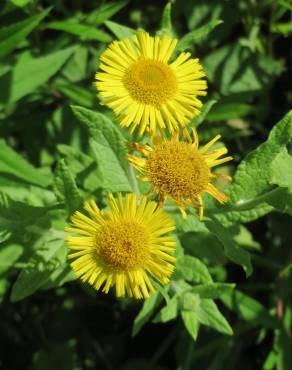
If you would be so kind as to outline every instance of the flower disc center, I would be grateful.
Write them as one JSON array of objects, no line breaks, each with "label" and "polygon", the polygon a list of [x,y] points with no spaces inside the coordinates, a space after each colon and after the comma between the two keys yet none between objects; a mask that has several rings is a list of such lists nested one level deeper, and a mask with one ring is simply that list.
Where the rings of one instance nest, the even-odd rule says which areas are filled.
[{"label": "flower disc center", "polygon": [[157,60],[147,59],[141,59],[130,66],[126,72],[123,81],[125,87],[133,99],[140,103],[158,106],[160,105],[173,96],[177,90],[177,82],[176,77],[170,67],[166,64]]},{"label": "flower disc center", "polygon": [[206,189],[209,181],[210,172],[204,158],[195,147],[188,143],[171,141],[162,143],[156,146],[151,154],[149,155],[147,163],[147,172],[149,177],[154,185],[162,194],[171,196],[173,198],[178,200],[182,198],[192,198]]},{"label": "flower disc center", "polygon": [[115,269],[124,271],[136,268],[144,265],[149,256],[149,250],[147,247],[149,239],[148,233],[144,226],[133,220],[110,220],[105,223],[96,237],[96,242],[98,254],[108,264]]}]

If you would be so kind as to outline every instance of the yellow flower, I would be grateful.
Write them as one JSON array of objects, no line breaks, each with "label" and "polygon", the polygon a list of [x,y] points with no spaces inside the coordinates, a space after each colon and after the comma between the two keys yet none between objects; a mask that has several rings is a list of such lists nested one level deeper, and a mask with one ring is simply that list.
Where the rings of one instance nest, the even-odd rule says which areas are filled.
[{"label": "yellow flower", "polygon": [[128,158],[129,162],[142,173],[141,180],[150,182],[152,186],[152,193],[158,193],[160,198],[160,204],[162,205],[166,197],[171,198],[179,207],[184,217],[186,217],[185,208],[187,205],[194,207],[197,205],[199,210],[199,218],[203,219],[203,212],[202,193],[206,192],[210,194],[220,202],[223,203],[227,201],[227,197],[216,188],[211,182],[214,178],[222,177],[227,180],[232,180],[229,176],[218,174],[211,172],[211,168],[218,165],[232,160],[231,156],[219,158],[228,152],[225,147],[208,152],[209,148],[221,137],[218,135],[203,147],[199,149],[197,132],[193,128],[193,139],[189,134],[185,128],[183,135],[185,140],[179,142],[179,132],[175,132],[171,140],[164,138],[153,138],[153,146],[138,144],[133,144],[134,148],[143,154],[144,158],[128,154]]},{"label": "yellow flower", "polygon": [[73,260],[70,265],[77,276],[98,290],[103,286],[103,292],[108,293],[110,287],[115,286],[116,296],[121,297],[125,295],[139,299],[147,297],[155,290],[148,276],[151,275],[162,284],[167,284],[174,269],[174,258],[175,241],[173,237],[163,235],[175,229],[174,224],[155,202],[148,202],[146,197],[142,195],[139,206],[136,202],[136,193],[126,195],[125,199],[118,193],[117,202],[110,193],[109,200],[110,211],[100,210],[94,201],[85,202],[84,207],[89,217],[78,211],[71,218],[72,226],[64,229],[68,232],[80,235],[78,236],[67,236],[66,241],[71,251],[69,258]]},{"label": "yellow flower", "polygon": [[159,37],[151,37],[147,32],[140,32],[131,40],[113,41],[101,56],[100,69],[104,72],[97,72],[95,86],[100,92],[102,103],[113,109],[122,127],[128,127],[132,134],[136,128],[140,136],[146,131],[152,135],[156,133],[158,128],[161,133],[166,127],[171,133],[180,126],[185,127],[191,118],[199,114],[202,102],[196,97],[206,95],[207,82],[201,78],[205,76],[201,65],[198,60],[190,58],[191,54],[183,52],[173,61],[168,63],[178,41],[167,36]]}]

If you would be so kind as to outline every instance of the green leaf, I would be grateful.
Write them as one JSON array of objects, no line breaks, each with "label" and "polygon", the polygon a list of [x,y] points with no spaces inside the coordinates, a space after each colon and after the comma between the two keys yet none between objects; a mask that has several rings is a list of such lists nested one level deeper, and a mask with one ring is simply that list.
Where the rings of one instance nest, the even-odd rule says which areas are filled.
[{"label": "green leaf", "polygon": [[173,2],[169,1],[164,8],[162,15],[161,23],[160,25],[160,29],[162,33],[166,33],[171,36],[173,36],[173,30],[171,17],[172,3]]},{"label": "green leaf", "polygon": [[69,47],[71,48],[64,49],[39,58],[34,58],[27,60],[20,60],[12,70],[0,77],[0,84],[10,85],[8,89],[0,92],[0,103],[6,104],[15,102],[33,91],[40,86],[44,85],[55,73],[57,73],[62,66],[74,52],[75,47]]},{"label": "green leaf", "polygon": [[[232,183],[228,188],[227,192],[229,201],[227,206],[221,208],[216,216],[219,221],[225,225],[229,225],[235,222],[246,222],[251,221],[270,212],[273,208],[269,203],[269,199],[275,199],[276,191],[270,183],[270,178],[271,174],[270,167],[273,161],[276,157],[290,141],[292,137],[292,112],[289,112],[286,116],[273,127],[266,142],[262,144],[256,149],[248,154],[246,158],[242,161],[238,167]],[[282,191],[280,188],[279,195]]]},{"label": "green leaf", "polygon": [[119,160],[113,151],[110,144],[106,139],[100,131],[96,138],[97,142],[93,139],[90,139],[90,146],[92,150],[99,167],[100,171],[102,175],[102,186],[106,189],[113,192],[124,191],[131,191],[131,186],[124,170],[121,166]]},{"label": "green leaf", "polygon": [[2,274],[7,271],[11,266],[12,268],[14,264],[19,258],[23,252],[23,248],[21,245],[13,244],[14,245],[9,245],[1,248],[0,251],[0,274]]},{"label": "green leaf", "polygon": [[120,40],[130,38],[131,40],[132,36],[137,32],[135,30],[126,26],[118,24],[118,23],[111,21],[105,21],[105,24],[110,31]]},{"label": "green leaf", "polygon": [[56,22],[51,22],[47,24],[47,28],[61,31],[73,34],[80,37],[81,40],[95,40],[107,43],[111,41],[113,39],[108,34],[91,26],[83,24],[78,23],[75,21],[54,21]]},{"label": "green leaf", "polygon": [[250,322],[254,326],[262,326],[268,329],[273,328],[277,328],[280,324],[276,317],[272,316],[266,308],[260,303],[254,299],[243,293],[237,290],[236,290],[231,293],[225,294],[220,297],[223,303],[230,309],[236,312],[240,317],[246,321]]},{"label": "green leaf", "polygon": [[268,87],[273,82],[274,78],[282,72],[283,68],[282,63],[265,54],[256,54],[251,52],[249,48],[242,46],[240,42],[236,42],[222,47],[211,53],[203,60],[203,64],[209,80],[210,80],[215,84],[222,94],[227,95],[241,94],[244,93],[248,96],[261,93],[263,89]]},{"label": "green leaf", "polygon": [[12,288],[11,297],[11,301],[14,302],[24,299],[38,290],[48,281],[52,273],[61,265],[65,263],[66,259],[67,250],[63,244],[63,240],[57,239],[59,240],[52,240],[45,243],[42,248],[38,249],[30,259],[29,259],[27,267],[21,271],[17,279]]},{"label": "green leaf", "polygon": [[174,296],[169,302],[166,306],[163,307],[155,317],[153,320],[154,323],[162,322],[163,323],[170,321],[176,318],[178,314],[178,306],[179,302],[176,296]]},{"label": "green leaf", "polygon": [[36,185],[42,187],[47,187],[51,182],[50,177],[45,172],[34,167],[5,143],[4,141],[0,140],[0,172],[11,174],[22,180],[26,181],[28,183]]},{"label": "green leaf", "polygon": [[81,207],[82,203],[82,199],[72,174],[70,170],[63,159],[58,162],[57,175],[55,179],[55,185],[58,192],[59,198],[65,201],[65,205],[69,215],[72,215],[75,211]]},{"label": "green leaf", "polygon": [[145,324],[149,321],[154,312],[155,308],[161,303],[162,299],[161,295],[157,292],[153,292],[149,297],[143,304],[142,308],[136,317],[134,321],[132,331],[132,335],[133,337],[137,335]]},{"label": "green leaf", "polygon": [[218,239],[223,245],[224,251],[225,256],[233,262],[243,267],[247,277],[251,275],[252,271],[252,267],[250,258],[250,254],[245,250],[236,244],[230,235],[230,234],[215,218],[209,219],[204,222],[208,228]]},{"label": "green leaf", "polygon": [[223,22],[222,20],[213,20],[195,30],[188,33],[182,37],[178,43],[176,48],[176,52],[181,52],[192,47],[194,45],[198,45],[203,41],[205,40],[212,30],[220,24],[224,23]]},{"label": "green leaf", "polygon": [[131,186],[128,179],[126,170],[127,166],[126,159],[126,141],[116,126],[104,115],[81,107],[74,106],[72,109],[77,118],[87,129],[91,138],[89,142],[99,168],[102,179],[103,187],[111,191],[131,191]]},{"label": "green leaf", "polygon": [[87,89],[77,85],[61,83],[56,83],[52,86],[58,91],[62,94],[69,98],[70,101],[81,105],[87,107],[91,107],[95,104],[96,99],[93,93]]},{"label": "green leaf", "polygon": [[198,283],[202,282],[203,283],[212,283],[212,278],[206,266],[197,258],[190,256],[182,256],[177,259],[176,266],[177,272],[182,275],[182,277],[186,280]]},{"label": "green leaf", "polygon": [[198,335],[199,327],[199,323],[195,312],[190,311],[186,310],[182,310],[181,312],[181,316],[184,324],[189,334],[190,334],[194,341],[196,341]]},{"label": "green leaf", "polygon": [[191,292],[197,294],[202,298],[215,299],[220,298],[223,294],[230,293],[235,288],[235,284],[223,283],[213,283],[211,284],[207,284],[199,285],[193,288],[192,288]]},{"label": "green leaf", "polygon": [[108,19],[109,19],[114,15],[120,10],[127,5],[129,1],[127,0],[121,0],[110,3],[103,4],[92,12],[86,17],[86,22],[92,24],[97,25],[101,24]]},{"label": "green leaf", "polygon": [[292,189],[292,156],[288,154],[287,149],[283,147],[283,150],[277,154],[273,161],[272,162],[270,168],[270,182],[271,184],[275,184],[281,187],[287,187],[291,193]]},{"label": "green leaf", "polygon": [[223,315],[221,314],[213,300],[209,299],[201,299],[201,302],[196,313],[198,321],[202,324],[210,327],[220,332],[221,333],[229,335],[233,335],[233,333],[232,329],[227,321]]},{"label": "green leaf", "polygon": [[243,103],[239,103],[227,102],[221,103],[219,102],[212,110],[207,116],[207,120],[211,122],[218,121],[224,121],[237,118],[243,117],[251,113],[255,110],[254,107],[248,104]]},{"label": "green leaf", "polygon": [[196,117],[192,119],[189,125],[190,128],[196,128],[202,123],[203,123],[207,116],[208,117],[209,117],[210,111],[214,105],[216,105],[217,101],[215,100],[210,100],[205,103],[202,108],[200,114]]},{"label": "green leaf", "polygon": [[0,58],[4,57],[17,47],[21,41],[25,39],[25,38],[33,29],[37,27],[40,22],[47,16],[50,11],[50,8],[38,14],[28,18],[23,21],[18,22],[6,27],[0,28]]},{"label": "green leaf", "polygon": [[51,209],[48,207],[35,207],[21,202],[15,201],[11,199],[4,193],[0,192],[0,219],[1,229],[10,232],[17,233],[21,233],[24,228],[31,225],[35,223]]}]

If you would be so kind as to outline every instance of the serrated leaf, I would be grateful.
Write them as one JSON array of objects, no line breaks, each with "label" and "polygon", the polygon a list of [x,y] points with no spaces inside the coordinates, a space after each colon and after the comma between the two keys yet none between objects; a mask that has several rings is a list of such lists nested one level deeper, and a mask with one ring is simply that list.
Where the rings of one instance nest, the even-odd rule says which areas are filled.
[{"label": "serrated leaf", "polygon": [[145,324],[149,321],[151,317],[154,312],[155,308],[159,305],[162,300],[162,299],[161,295],[157,292],[152,293],[150,296],[143,304],[142,308],[136,317],[134,321],[132,331],[132,335],[133,337],[137,335]]},{"label": "serrated leaf", "polygon": [[55,30],[57,30],[65,32],[70,33],[77,36],[82,40],[95,40],[107,43],[111,41],[113,39],[108,34],[91,26],[84,24],[78,23],[75,21],[55,21],[47,24],[47,28]]},{"label": "serrated leaf", "polygon": [[22,180],[26,181],[28,183],[36,185],[42,187],[47,187],[51,182],[50,176],[49,176],[42,171],[34,167],[5,143],[2,139],[0,142],[0,172],[11,174]]},{"label": "serrated leaf", "polygon": [[49,279],[51,274],[61,265],[65,263],[67,251],[63,244],[63,240],[52,240],[44,244],[42,248],[38,249],[30,259],[29,259],[27,267],[21,271],[17,279],[12,288],[11,297],[11,302],[16,302],[25,298],[32,294],[42,287]]},{"label": "serrated leaf", "polygon": [[188,33],[182,37],[178,43],[176,48],[176,52],[181,52],[187,49],[192,47],[193,45],[197,45],[201,43],[204,39],[205,40],[211,31],[220,24],[224,23],[223,22],[222,20],[213,20],[195,30]]},{"label": "serrated leaf", "polygon": [[290,193],[292,190],[292,156],[288,154],[286,147],[281,150],[282,151],[278,153],[272,162],[270,168],[270,182],[271,184],[275,184],[281,187],[285,187],[289,189]]},{"label": "serrated leaf", "polygon": [[224,334],[230,335],[234,335],[232,329],[229,324],[225,318],[218,309],[216,304],[215,304],[213,300],[209,299],[201,299],[201,302],[199,307],[196,313],[197,313],[197,317],[198,321],[202,324],[210,327]]},{"label": "serrated leaf", "polygon": [[250,254],[245,250],[241,247],[237,245],[228,232],[215,218],[209,219],[204,222],[208,228],[218,239],[223,245],[224,251],[225,256],[233,262],[243,267],[247,277],[251,275],[252,271],[252,267],[251,263]]},{"label": "serrated leaf", "polygon": [[273,208],[269,203],[270,199],[274,199],[275,195],[275,191],[273,187],[270,183],[270,168],[271,164],[276,157],[290,141],[292,137],[292,112],[289,112],[286,116],[273,127],[266,142],[262,144],[256,149],[248,154],[246,158],[242,161],[238,167],[232,183],[228,188],[227,193],[229,201],[227,206],[221,208],[220,214],[216,215],[217,219],[225,225],[229,225],[235,222],[249,222],[270,212]]},{"label": "serrated leaf", "polygon": [[32,16],[28,18],[23,21],[18,22],[6,27],[0,28],[0,58],[4,57],[17,47],[21,41],[25,39],[25,38],[33,29],[37,27],[40,22],[47,16],[50,11],[50,8],[36,15]]},{"label": "serrated leaf", "polygon": [[59,197],[60,197],[64,200],[65,204],[67,210],[69,215],[72,215],[75,211],[81,207],[82,203],[82,199],[72,174],[70,170],[63,159],[58,162],[57,174],[55,180],[55,185],[58,190]]},{"label": "serrated leaf", "polygon": [[196,341],[198,335],[199,327],[199,323],[196,316],[196,313],[191,311],[186,310],[182,310],[181,312],[181,316],[184,324],[189,334],[190,334],[194,341]]},{"label": "serrated leaf", "polygon": [[102,177],[102,186],[108,190],[113,191],[131,191],[131,186],[129,182],[126,170],[127,165],[125,160],[126,154],[126,141],[118,130],[110,120],[103,115],[81,107],[72,107],[73,111],[76,116],[85,126],[88,129],[90,137],[90,146],[99,168],[100,173]]},{"label": "serrated leaf", "polygon": [[204,263],[199,260],[199,259],[192,256],[182,256],[177,259],[176,266],[177,272],[182,275],[182,277],[186,280],[199,283],[202,282],[212,283],[212,278],[207,268]]},{"label": "serrated leaf", "polygon": [[105,21],[105,24],[108,29],[120,40],[128,38],[130,38],[131,40],[132,36],[137,32],[133,29],[128,27],[117,23],[112,21]]},{"label": "serrated leaf", "polygon": [[69,47],[69,48],[52,53],[48,55],[37,58],[33,58],[28,60],[20,60],[12,70],[0,77],[0,84],[7,85],[8,83],[9,89],[1,90],[0,95],[0,103],[6,104],[15,102],[33,91],[40,86],[44,85],[55,73],[57,73],[62,66],[72,54],[76,47]]}]

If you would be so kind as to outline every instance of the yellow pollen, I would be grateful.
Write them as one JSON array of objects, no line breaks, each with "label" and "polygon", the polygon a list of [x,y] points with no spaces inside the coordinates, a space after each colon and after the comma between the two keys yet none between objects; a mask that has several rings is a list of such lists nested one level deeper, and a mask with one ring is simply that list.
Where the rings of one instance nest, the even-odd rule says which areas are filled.
[{"label": "yellow pollen", "polygon": [[142,59],[132,64],[127,70],[123,79],[124,85],[133,99],[140,103],[152,105],[158,107],[167,100],[172,98],[177,90],[177,80],[175,75],[168,65],[160,61],[149,59]]},{"label": "yellow pollen", "polygon": [[209,182],[210,172],[205,159],[191,143],[170,141],[171,142],[164,142],[154,147],[153,152],[148,156],[147,167],[147,172],[148,176],[155,188],[157,188],[161,194],[170,196],[174,199],[179,200],[183,198],[192,198],[205,190]]},{"label": "yellow pollen", "polygon": [[149,236],[145,227],[134,220],[127,220],[123,219],[121,220],[109,220],[103,225],[100,231],[96,236],[97,253],[104,261],[114,269],[123,271],[137,268],[145,265],[145,262],[149,259],[150,252],[148,248]]}]

